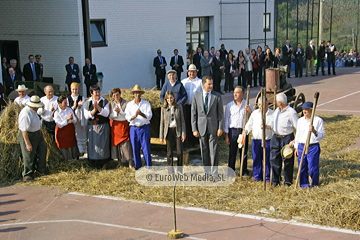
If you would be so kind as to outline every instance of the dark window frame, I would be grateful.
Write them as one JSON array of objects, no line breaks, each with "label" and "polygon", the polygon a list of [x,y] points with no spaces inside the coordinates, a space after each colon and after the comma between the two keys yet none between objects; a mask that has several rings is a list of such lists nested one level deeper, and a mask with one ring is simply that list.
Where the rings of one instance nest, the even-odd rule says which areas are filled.
[{"label": "dark window frame", "polygon": [[[102,39],[102,41],[93,41],[91,38],[91,46],[94,47],[101,47],[108,46],[107,44],[106,27],[106,19],[91,19],[90,22],[90,30],[92,24],[95,24],[96,28],[97,29],[99,34]],[[91,29],[90,31],[90,39],[91,37]]]}]

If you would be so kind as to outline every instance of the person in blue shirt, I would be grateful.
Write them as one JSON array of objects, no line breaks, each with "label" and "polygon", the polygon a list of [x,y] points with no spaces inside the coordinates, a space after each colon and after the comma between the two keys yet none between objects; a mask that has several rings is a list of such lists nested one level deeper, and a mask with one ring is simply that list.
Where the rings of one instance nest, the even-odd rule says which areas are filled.
[{"label": "person in blue shirt", "polygon": [[174,70],[169,70],[167,73],[167,74],[169,81],[165,82],[165,83],[161,90],[160,95],[161,102],[164,103],[164,98],[165,94],[167,91],[171,91],[174,93],[176,102],[182,105],[183,106],[187,101],[188,97],[185,89],[182,83],[178,80],[177,79],[177,72]]}]

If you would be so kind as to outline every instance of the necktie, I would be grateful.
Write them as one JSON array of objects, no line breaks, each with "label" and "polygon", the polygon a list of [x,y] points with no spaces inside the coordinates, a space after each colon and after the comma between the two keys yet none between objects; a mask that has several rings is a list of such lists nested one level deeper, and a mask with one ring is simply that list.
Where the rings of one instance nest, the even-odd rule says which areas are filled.
[{"label": "necktie", "polygon": [[209,113],[208,112],[208,94],[210,93],[206,93],[204,106],[205,114]]},{"label": "necktie", "polygon": [[202,57],[202,53],[199,53],[199,56]]},{"label": "necktie", "polygon": [[31,63],[33,77],[34,82],[36,79],[36,73],[34,63]]},{"label": "necktie", "polygon": [[14,75],[11,75],[12,82],[14,83]]},{"label": "necktie", "polygon": [[175,59],[175,64],[177,64],[178,60],[178,56],[176,54]]}]

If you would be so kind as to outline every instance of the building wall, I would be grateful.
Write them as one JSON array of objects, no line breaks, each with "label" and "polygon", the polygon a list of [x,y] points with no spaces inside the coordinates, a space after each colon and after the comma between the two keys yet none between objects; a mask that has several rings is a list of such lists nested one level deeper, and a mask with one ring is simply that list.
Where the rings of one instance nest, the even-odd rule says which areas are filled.
[{"label": "building wall", "polygon": [[60,84],[62,90],[64,90],[66,73],[65,66],[68,62],[69,56],[73,56],[76,62],[81,66],[83,62],[84,51],[82,19],[81,0],[63,0],[59,1],[47,0],[34,0],[30,1],[22,0],[1,0],[0,14],[1,18],[0,25],[0,40],[11,40],[19,42],[20,64],[22,69],[24,64],[28,62],[28,55],[32,55],[41,54],[44,67],[44,77],[54,77],[54,83]]}]

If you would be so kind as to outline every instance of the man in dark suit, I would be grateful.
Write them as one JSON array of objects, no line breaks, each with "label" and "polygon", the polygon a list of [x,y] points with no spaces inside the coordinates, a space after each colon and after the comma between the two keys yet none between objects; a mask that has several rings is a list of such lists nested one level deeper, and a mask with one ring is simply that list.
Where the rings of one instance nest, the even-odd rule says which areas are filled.
[{"label": "man in dark suit", "polygon": [[303,63],[304,51],[300,43],[299,42],[296,50],[295,48],[294,54],[293,52],[295,59],[295,77],[298,77],[298,75],[301,79],[303,72]]},{"label": "man in dark suit", "polygon": [[65,82],[68,86],[69,91],[71,91],[71,87],[70,86],[72,82],[75,82],[80,83],[79,70],[79,65],[74,63],[74,59],[73,57],[69,57],[69,64],[65,65],[65,68],[67,73],[66,77],[66,81]]},{"label": "man in dark suit", "polygon": [[221,61],[220,55],[220,51],[216,51],[216,54],[214,58],[213,59],[213,63],[212,67],[213,73],[213,87],[214,91],[218,92],[218,93],[222,94],[221,87],[222,69],[223,71],[224,67]]},{"label": "man in dark suit", "polygon": [[290,44],[290,41],[288,40],[286,40],[285,44],[282,48],[283,58],[283,65],[288,65],[288,69],[289,69],[287,77],[290,78],[291,61],[292,53],[293,53],[293,49]]},{"label": "man in dark suit", "polygon": [[261,86],[265,86],[264,82],[263,81],[263,75],[264,67],[263,65],[265,54],[262,50],[262,48],[263,47],[259,46],[257,48],[257,54],[260,61],[259,64],[258,75],[259,73],[259,85]]},{"label": "man in dark suit", "polygon": [[40,54],[36,54],[38,55],[35,55],[35,59],[37,64],[39,64],[40,69],[39,78],[41,82],[43,78],[43,63],[42,65],[41,60],[42,56]]},{"label": "man in dark suit", "polygon": [[34,59],[34,55],[28,55],[29,63],[25,64],[23,68],[23,75],[25,79],[25,81],[40,81],[40,77],[39,79],[40,73],[40,65],[34,62],[35,58]]},{"label": "man in dark suit", "polygon": [[310,45],[306,47],[306,53],[305,51],[306,59],[306,78],[308,75],[309,68],[311,71],[311,76],[315,76],[314,71],[314,63],[316,56],[315,48],[314,44],[314,40],[311,40],[310,43]]},{"label": "man in dark suit", "polygon": [[16,74],[16,72],[14,68],[13,67],[9,67],[8,70],[9,75],[6,75],[6,77],[7,78],[3,79],[3,83],[4,81],[6,91],[5,94],[7,96],[15,89],[14,86],[15,81],[22,81],[22,79],[21,75]]},{"label": "man in dark suit", "polygon": [[327,45],[325,50],[327,54],[328,70],[328,75],[332,74],[330,72],[331,66],[329,65],[332,65],[333,71],[333,75],[336,75],[335,70],[335,53],[336,49],[335,45],[331,44],[331,41],[327,41]]},{"label": "man in dark suit", "polygon": [[86,86],[87,97],[90,97],[91,95],[89,91],[90,86],[95,85],[97,84],[98,80],[96,73],[96,65],[91,63],[90,59],[88,58],[85,59],[85,64],[83,67],[83,75],[85,78],[84,82]]},{"label": "man in dark suit", "polygon": [[324,64],[325,56],[325,41],[321,41],[321,43],[319,47],[318,46],[317,56],[317,60],[316,75],[318,75],[319,66],[320,68],[321,66],[322,75],[325,76]]},{"label": "man in dark suit", "polygon": [[153,67],[155,67],[156,83],[158,91],[159,89],[160,91],[165,82],[166,67],[167,65],[165,57],[161,56],[162,53],[160,49],[158,49],[157,52],[158,56],[154,58],[153,63]]},{"label": "man in dark suit", "polygon": [[200,47],[197,48],[197,53],[193,55],[193,63],[196,67],[198,69],[197,76],[197,77],[201,78],[202,74],[201,73],[201,63],[200,61],[203,56],[202,52],[202,48]]},{"label": "man in dark suit", "polygon": [[[16,74],[21,75],[19,76],[23,77],[23,74],[20,67],[18,66],[17,61],[16,59],[11,59],[10,62],[10,67],[13,67],[14,71],[15,69]],[[8,72],[7,73],[8,75]]]},{"label": "man in dark suit", "polygon": [[170,65],[174,71],[175,70],[177,73],[177,78],[180,82],[182,80],[181,77],[181,72],[183,72],[183,68],[184,62],[182,56],[178,55],[178,49],[175,49],[174,51],[174,55],[171,59]]},{"label": "man in dark suit", "polygon": [[222,63],[226,60],[228,53],[228,51],[226,49],[224,44],[221,44],[221,48],[219,49],[220,53],[220,58]]},{"label": "man in dark suit", "polygon": [[216,179],[218,172],[219,153],[218,144],[218,140],[223,132],[223,119],[224,119],[222,99],[220,94],[212,90],[213,88],[213,81],[210,76],[205,76],[202,80],[203,89],[204,90],[195,94],[192,103],[191,116],[191,120],[193,135],[200,138],[200,145],[202,158],[205,174],[211,175]]}]

